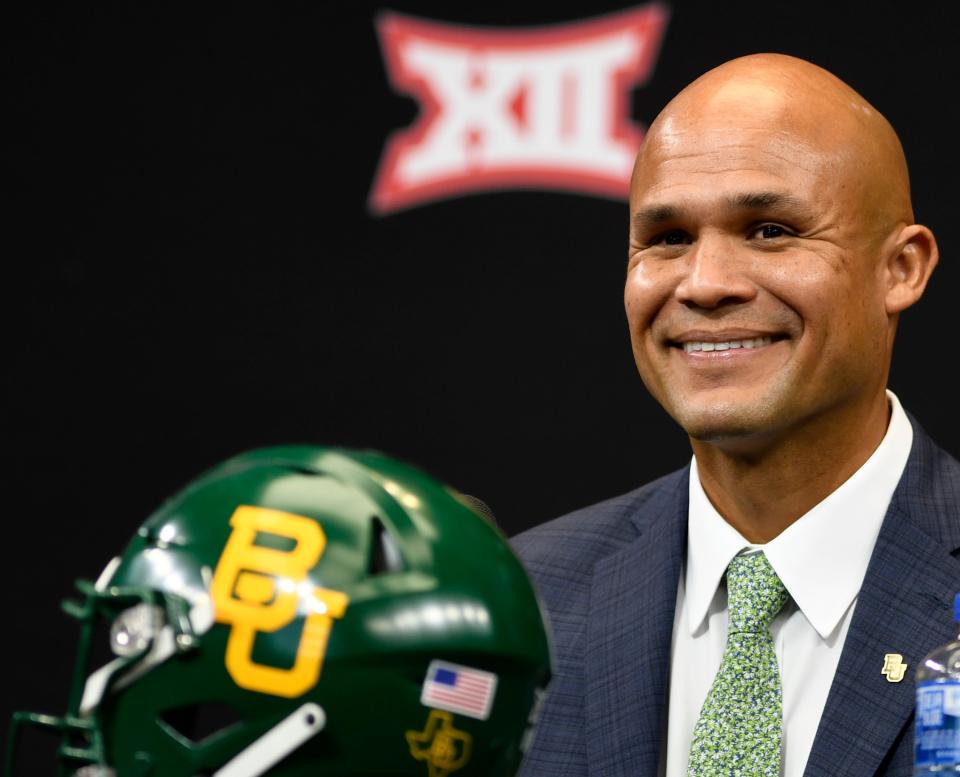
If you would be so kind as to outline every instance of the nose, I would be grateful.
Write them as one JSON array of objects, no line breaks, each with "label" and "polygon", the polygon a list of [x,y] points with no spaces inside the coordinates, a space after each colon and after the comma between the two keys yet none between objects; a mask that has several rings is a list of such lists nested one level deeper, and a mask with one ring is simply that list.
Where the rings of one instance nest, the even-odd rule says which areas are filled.
[{"label": "nose", "polygon": [[731,240],[703,233],[684,257],[683,277],[676,287],[675,293],[678,300],[689,307],[712,309],[731,304],[747,302],[756,295],[756,287],[749,279],[740,249]]}]

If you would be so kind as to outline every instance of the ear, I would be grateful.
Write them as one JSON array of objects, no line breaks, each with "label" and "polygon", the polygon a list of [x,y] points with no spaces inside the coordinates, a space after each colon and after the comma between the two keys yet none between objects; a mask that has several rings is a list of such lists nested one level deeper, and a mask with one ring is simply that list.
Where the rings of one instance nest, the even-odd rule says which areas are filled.
[{"label": "ear", "polygon": [[913,305],[922,295],[939,258],[939,253],[936,240],[931,230],[921,225],[915,224],[903,227],[897,236],[886,261],[887,290],[885,298],[886,312],[890,315],[894,315]]}]

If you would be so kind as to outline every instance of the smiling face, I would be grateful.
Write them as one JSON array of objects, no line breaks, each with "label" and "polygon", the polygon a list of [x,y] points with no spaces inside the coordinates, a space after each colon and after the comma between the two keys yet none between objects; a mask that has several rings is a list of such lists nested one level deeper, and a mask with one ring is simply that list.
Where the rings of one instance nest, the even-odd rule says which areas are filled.
[{"label": "smiling face", "polygon": [[[897,315],[890,306],[891,273],[888,259],[904,226],[912,222],[905,170],[898,142],[886,122],[849,88],[814,66],[783,57],[712,70],[682,93],[654,123],[638,158],[631,187],[631,231],[625,302],[634,355],[643,380],[653,395],[694,439],[733,445],[776,439],[818,418],[841,426],[844,418],[863,418],[883,400]],[[773,61],[773,73],[759,67]]]}]

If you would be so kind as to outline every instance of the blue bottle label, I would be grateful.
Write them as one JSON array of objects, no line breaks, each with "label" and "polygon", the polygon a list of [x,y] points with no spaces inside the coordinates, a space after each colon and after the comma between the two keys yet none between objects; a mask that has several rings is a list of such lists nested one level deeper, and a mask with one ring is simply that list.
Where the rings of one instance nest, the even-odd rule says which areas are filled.
[{"label": "blue bottle label", "polygon": [[952,765],[960,763],[960,682],[933,682],[919,685],[917,689],[916,719],[915,728],[915,765],[924,767]]}]

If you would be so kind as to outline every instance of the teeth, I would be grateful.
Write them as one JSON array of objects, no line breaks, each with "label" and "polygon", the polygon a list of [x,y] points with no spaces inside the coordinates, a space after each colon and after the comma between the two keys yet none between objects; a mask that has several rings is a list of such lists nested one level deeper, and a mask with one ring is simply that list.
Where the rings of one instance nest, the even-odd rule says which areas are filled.
[{"label": "teeth", "polygon": [[687,342],[683,343],[683,350],[688,353],[702,351],[706,352],[713,351],[721,351],[738,349],[742,348],[747,349],[752,349],[771,344],[773,338],[769,336],[757,337],[759,338],[718,342],[709,342],[701,341]]}]

